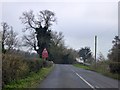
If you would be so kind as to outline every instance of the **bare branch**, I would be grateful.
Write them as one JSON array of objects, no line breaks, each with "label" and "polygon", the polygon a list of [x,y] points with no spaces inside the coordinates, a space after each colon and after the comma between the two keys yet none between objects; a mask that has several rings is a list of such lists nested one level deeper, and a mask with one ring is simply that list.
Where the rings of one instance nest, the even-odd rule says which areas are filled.
[{"label": "bare branch", "polygon": [[41,20],[43,25],[46,27],[49,27],[53,24],[51,23],[56,21],[55,14],[52,12],[48,10],[42,10],[44,11],[40,11],[39,14],[39,15],[42,20]]},{"label": "bare branch", "polygon": [[36,52],[37,48],[36,50],[36,44],[35,33],[33,32],[29,35],[24,35],[23,38],[24,43],[23,46],[27,46],[33,48]]},{"label": "bare branch", "polygon": [[5,46],[8,51],[12,49],[17,47],[18,45],[18,41],[17,36],[18,34],[17,33],[13,31],[13,27],[8,25],[7,23],[3,22],[2,25],[3,30],[2,37],[2,52],[5,53],[6,49],[5,51]]},{"label": "bare branch", "polygon": [[23,12],[22,16],[23,15],[24,16],[20,17],[20,18],[23,24],[25,24],[28,29],[28,27],[31,28],[35,29],[36,28],[35,25],[35,17],[32,10],[28,12]]},{"label": "bare branch", "polygon": [[58,32],[52,32],[52,41],[54,42],[55,46],[59,45],[64,43],[63,39],[64,37],[62,33],[63,32],[56,33]]}]

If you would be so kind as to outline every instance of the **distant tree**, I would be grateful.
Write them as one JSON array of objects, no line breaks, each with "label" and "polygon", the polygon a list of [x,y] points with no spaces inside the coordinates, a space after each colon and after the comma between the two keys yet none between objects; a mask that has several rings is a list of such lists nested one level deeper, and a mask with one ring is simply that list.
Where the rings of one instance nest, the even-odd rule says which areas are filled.
[{"label": "distant tree", "polygon": [[98,61],[105,61],[105,59],[104,55],[100,52],[98,56]]},{"label": "distant tree", "polygon": [[3,33],[2,31],[2,53],[5,53],[5,46],[4,48],[5,44],[5,41],[7,37],[7,31],[9,28],[8,24],[4,22],[2,24]]},{"label": "distant tree", "polygon": [[13,51],[12,54],[16,56],[20,56],[24,58],[29,60],[32,59],[39,58],[39,55],[37,53],[25,51],[18,49],[17,50],[15,49],[13,50],[11,51]]},{"label": "distant tree", "polygon": [[83,59],[84,63],[85,63],[87,59],[89,59],[92,55],[91,51],[89,47],[84,47],[86,48],[81,48],[79,51],[79,56]]},{"label": "distant tree", "polygon": [[109,51],[108,58],[110,61],[109,68],[110,66],[110,71],[113,73],[120,73],[120,40],[119,36],[115,36],[114,40],[112,41],[113,45],[112,49]]},{"label": "distant tree", "polygon": [[65,47],[64,42],[64,36],[62,32],[54,32],[52,31],[51,37],[52,35],[51,43],[49,51],[51,52],[49,52],[49,56],[50,60],[52,60],[56,63],[62,63],[62,58],[64,54]]},{"label": "distant tree", "polygon": [[[13,49],[18,46],[18,42],[17,35],[19,35],[15,32],[13,30],[12,26],[9,26],[7,23],[3,22],[2,25],[3,30],[2,35],[2,52],[4,53],[7,51],[5,50],[9,51]],[[6,50],[5,49],[6,46]]]},{"label": "distant tree", "polygon": [[62,32],[59,32],[59,33],[55,31],[55,32],[50,33],[52,34],[52,44],[55,44],[53,45],[58,46],[59,44],[59,46],[63,44],[64,44],[64,39],[63,41],[64,37],[64,36]]},{"label": "distant tree", "polygon": [[89,57],[86,61],[86,63],[93,64],[95,63],[95,60],[92,54],[91,57]]},{"label": "distant tree", "polygon": [[76,57],[78,57],[77,51],[72,48],[68,49],[66,49],[66,52],[65,57],[67,57],[67,62],[70,64],[74,63],[76,59]]},{"label": "distant tree", "polygon": [[109,60],[116,62],[120,62],[120,40],[118,36],[115,36],[114,40],[112,41],[113,45],[112,49],[110,50],[108,56]]},{"label": "distant tree", "polygon": [[54,31],[56,32],[52,31],[52,38],[51,42],[52,42],[50,47],[50,51],[49,56],[50,56],[50,60],[52,60],[56,63],[68,64],[69,62],[69,64],[73,63],[74,60],[72,60],[76,58],[74,58],[76,54],[76,52],[75,54],[73,49],[68,49],[65,45],[64,40],[64,36],[62,32],[58,32]]},{"label": "distant tree", "polygon": [[118,47],[119,43],[120,45],[120,40],[119,36],[115,36],[114,40],[112,41],[113,45],[113,47]]},{"label": "distant tree", "polygon": [[17,34],[18,35],[15,31],[14,33],[12,26],[10,31],[8,31],[7,40],[6,38],[5,44],[7,47],[7,49],[8,51],[14,49],[18,44]]},{"label": "distant tree", "polygon": [[[42,52],[44,48],[48,48],[47,49],[50,47],[51,39],[52,39],[51,34],[50,25],[51,27],[52,23],[56,21],[55,15],[54,12],[48,10],[44,10],[39,12],[37,17],[35,17],[35,14],[34,16],[33,11],[25,12],[24,11],[22,17],[19,18],[21,19],[23,24],[25,24],[25,28],[24,31],[29,30],[33,32],[34,32],[35,35],[36,41],[34,41],[35,39],[33,40],[32,45],[30,39],[31,37],[24,36],[24,37],[27,41],[28,44],[34,48],[34,49],[39,55],[41,57]],[[35,44],[36,43],[38,44]]]}]

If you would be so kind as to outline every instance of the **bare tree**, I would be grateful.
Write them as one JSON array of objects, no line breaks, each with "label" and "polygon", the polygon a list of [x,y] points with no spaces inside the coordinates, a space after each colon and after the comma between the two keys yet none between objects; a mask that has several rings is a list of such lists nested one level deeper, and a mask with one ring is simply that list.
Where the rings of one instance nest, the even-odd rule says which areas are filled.
[{"label": "bare tree", "polygon": [[55,46],[57,46],[63,44],[64,44],[64,39],[63,41],[64,36],[62,32],[57,33],[59,32],[52,32],[52,40]]},{"label": "bare tree", "polygon": [[28,35],[24,35],[22,39],[23,39],[23,46],[27,46],[29,49],[30,50],[34,50],[32,49],[36,50],[37,45],[35,44],[37,43],[35,33],[33,32]]},{"label": "bare tree", "polygon": [[18,44],[17,34],[18,35],[15,31],[14,33],[12,26],[10,26],[5,22],[3,22],[2,25],[3,30],[2,35],[2,52],[5,53],[6,52],[5,48],[5,46],[8,51],[14,49]]},{"label": "bare tree", "polygon": [[25,24],[25,30],[34,30],[36,32],[38,31],[35,29],[39,28],[43,28],[46,27],[47,29],[53,24],[51,23],[56,21],[55,14],[52,12],[48,10],[44,10],[39,12],[36,18],[35,15],[34,15],[32,10],[28,11],[30,12],[23,12],[22,17],[19,18],[21,19],[23,24]]},{"label": "bare tree", "polygon": [[13,49],[16,47],[17,47],[18,43],[17,35],[19,35],[15,32],[14,32],[12,27],[10,28],[12,29],[7,32],[7,37],[5,41],[5,45],[6,45],[8,50],[12,50]]},{"label": "bare tree", "polygon": [[5,45],[5,41],[7,37],[7,32],[10,27],[9,27],[7,23],[4,22],[0,25],[2,25],[3,32],[2,33],[2,52],[5,53],[5,46],[4,48]]},{"label": "bare tree", "polygon": [[[34,32],[29,36],[24,36],[24,39],[27,45],[25,46],[29,46],[33,48],[34,48],[35,52],[36,50],[40,57],[41,55],[41,54],[44,48],[47,48],[48,49],[50,45],[51,40],[52,36],[51,38],[51,32],[50,27],[52,24],[52,23],[56,21],[55,14],[52,12],[48,10],[44,10],[39,12],[37,16],[37,17],[34,15],[32,10],[28,12],[23,12],[22,18],[21,16],[20,18],[22,22],[25,26],[24,31],[29,30],[30,32]],[[31,39],[34,41],[30,41],[32,34],[36,34],[32,37],[34,37],[34,39]],[[35,41],[35,37],[36,39],[38,41]],[[38,42],[37,43],[37,44],[34,43]]]},{"label": "bare tree", "polygon": [[105,61],[105,59],[104,55],[100,52],[99,54],[98,61]]}]

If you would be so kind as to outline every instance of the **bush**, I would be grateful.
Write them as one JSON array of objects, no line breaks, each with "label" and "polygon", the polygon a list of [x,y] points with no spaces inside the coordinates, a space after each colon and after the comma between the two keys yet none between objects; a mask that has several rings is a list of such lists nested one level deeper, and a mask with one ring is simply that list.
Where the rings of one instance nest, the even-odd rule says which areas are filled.
[{"label": "bush", "polygon": [[34,60],[30,61],[27,60],[28,65],[30,70],[29,72],[36,72],[40,69],[42,68],[42,61],[40,60],[36,60],[32,61]]},{"label": "bush", "polygon": [[32,72],[37,72],[43,67],[48,67],[52,66],[53,63],[50,61],[46,61],[48,60],[43,61],[42,59],[35,59],[33,60],[29,59],[29,60],[22,57],[15,55],[17,56],[10,54],[3,54],[2,59],[2,70],[3,84],[6,84],[12,81],[14,81],[24,78],[30,74]]},{"label": "bush", "polygon": [[42,67],[49,67],[53,65],[54,64],[50,61],[40,59],[36,59],[33,61],[27,61],[30,69],[30,72],[35,72],[39,71]]},{"label": "bush", "polygon": [[115,73],[120,73],[120,62],[110,62],[109,64],[110,72]]},{"label": "bush", "polygon": [[2,76],[3,88],[5,83],[5,85],[7,84],[11,82],[11,81],[15,81],[21,79],[22,79],[28,76],[30,73],[37,72],[43,67],[49,67],[53,65],[54,64],[50,61],[46,61],[48,60],[43,61],[43,60],[38,58],[33,60],[34,59],[27,59],[23,57],[22,57],[15,55],[17,56],[10,54],[3,54],[2,59]]},{"label": "bush", "polygon": [[11,82],[9,81],[17,80],[24,77],[25,76],[29,73],[29,67],[25,61],[24,62],[23,58],[17,56],[7,55],[3,55],[2,64],[2,76],[4,84]]},{"label": "bush", "polygon": [[45,61],[46,63],[45,67],[51,67],[53,64],[53,62],[51,61]]}]

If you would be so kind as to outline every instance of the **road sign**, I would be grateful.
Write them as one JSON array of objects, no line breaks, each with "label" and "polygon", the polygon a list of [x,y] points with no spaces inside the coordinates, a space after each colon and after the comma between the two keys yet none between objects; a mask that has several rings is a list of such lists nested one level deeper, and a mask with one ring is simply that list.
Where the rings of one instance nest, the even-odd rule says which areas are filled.
[{"label": "road sign", "polygon": [[42,58],[44,59],[48,58],[48,51],[46,49],[45,47],[42,53]]}]

